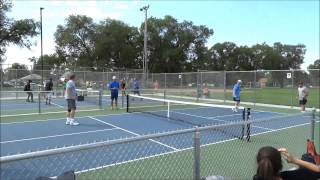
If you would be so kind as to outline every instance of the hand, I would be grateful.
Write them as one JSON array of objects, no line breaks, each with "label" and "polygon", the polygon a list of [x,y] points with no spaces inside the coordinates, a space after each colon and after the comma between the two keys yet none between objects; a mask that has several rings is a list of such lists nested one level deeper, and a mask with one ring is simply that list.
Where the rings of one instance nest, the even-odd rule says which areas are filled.
[{"label": "hand", "polygon": [[288,163],[293,163],[295,161],[295,157],[289,154],[288,150],[285,148],[279,148],[278,151],[283,155],[284,155],[285,158]]}]

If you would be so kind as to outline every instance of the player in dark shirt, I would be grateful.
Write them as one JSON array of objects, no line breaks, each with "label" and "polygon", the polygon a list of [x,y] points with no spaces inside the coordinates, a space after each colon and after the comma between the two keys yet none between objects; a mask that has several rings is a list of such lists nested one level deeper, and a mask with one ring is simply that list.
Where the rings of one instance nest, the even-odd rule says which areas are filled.
[{"label": "player in dark shirt", "polygon": [[51,104],[52,95],[53,91],[52,93],[53,89],[53,85],[52,78],[51,77],[47,83],[46,81],[45,88],[46,93],[45,91],[46,97],[46,104],[52,105]]},{"label": "player in dark shirt", "polygon": [[33,102],[33,94],[31,90],[31,82],[33,81],[29,80],[28,81],[24,88],[24,91],[26,91],[28,96],[27,97],[26,101],[29,102],[30,102],[30,96],[31,98],[31,102]]},{"label": "player in dark shirt", "polygon": [[120,88],[122,92],[122,96],[125,96],[126,94],[126,84],[125,79],[122,79],[120,82]]}]

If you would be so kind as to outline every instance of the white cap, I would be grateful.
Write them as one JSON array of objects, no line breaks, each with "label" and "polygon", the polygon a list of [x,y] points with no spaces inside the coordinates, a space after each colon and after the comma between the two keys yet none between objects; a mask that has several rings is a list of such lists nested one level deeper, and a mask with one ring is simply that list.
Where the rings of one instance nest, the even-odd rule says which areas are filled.
[{"label": "white cap", "polygon": [[113,76],[112,79],[115,80],[116,78],[116,76]]},{"label": "white cap", "polygon": [[242,83],[242,80],[237,80],[238,83]]}]

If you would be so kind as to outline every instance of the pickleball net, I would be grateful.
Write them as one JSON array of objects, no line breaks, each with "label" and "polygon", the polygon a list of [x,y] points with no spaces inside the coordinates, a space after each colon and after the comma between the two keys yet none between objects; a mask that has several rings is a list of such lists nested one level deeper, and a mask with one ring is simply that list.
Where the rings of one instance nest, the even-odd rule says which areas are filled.
[{"label": "pickleball net", "polygon": [[[188,126],[193,127],[201,127],[217,125],[237,122],[246,121],[246,108],[240,106],[236,113],[233,109],[233,106],[212,104],[200,103],[189,102],[176,100],[156,98],[144,96],[132,95],[127,95],[127,112],[132,113],[138,113],[145,114],[152,119],[152,117],[163,119],[169,121],[176,123],[182,123]],[[245,136],[245,128],[246,128],[243,124],[239,124],[239,126],[234,126],[227,128],[221,129],[221,132],[227,135],[241,139]]]}]

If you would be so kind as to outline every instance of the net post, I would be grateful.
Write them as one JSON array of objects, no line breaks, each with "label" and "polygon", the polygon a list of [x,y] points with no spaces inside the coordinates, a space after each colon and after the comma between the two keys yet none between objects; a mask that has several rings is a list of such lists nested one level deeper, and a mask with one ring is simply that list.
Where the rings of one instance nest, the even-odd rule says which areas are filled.
[{"label": "net post", "polygon": [[98,101],[99,105],[99,108],[102,109],[102,103],[103,91],[101,88],[99,91],[99,103]]},{"label": "net post", "polygon": [[[41,91],[39,91],[38,96],[38,113],[41,114]],[[32,92],[31,91],[31,93],[32,93]]]},{"label": "net post", "polygon": [[250,133],[251,130],[250,123],[247,122],[250,120],[251,120],[251,108],[247,108],[247,114],[246,118],[247,126],[247,130],[246,139],[248,143],[250,141],[250,137],[251,131]]},{"label": "net post", "polygon": [[315,139],[315,117],[316,109],[314,108],[312,109],[311,124],[311,137],[310,137],[313,142]]},{"label": "net post", "polygon": [[[242,140],[244,137],[245,128],[245,124],[243,124],[241,130],[241,134],[240,139]],[[242,114],[242,121],[245,122],[246,120],[246,113],[245,109],[243,109]]]},{"label": "net post", "polygon": [[167,109],[167,118],[170,118],[170,102],[166,102],[168,103],[167,106],[168,106]]},{"label": "net post", "polygon": [[193,146],[194,150],[194,180],[199,180],[201,179],[200,168],[200,160],[201,162],[200,155],[201,148],[200,145],[200,132],[198,128],[196,126],[196,128],[194,135],[194,139],[193,137],[194,142]]},{"label": "net post", "polygon": [[165,95],[163,96],[164,102],[163,102],[165,106],[166,94],[166,90],[165,88],[163,94]]},{"label": "net post", "polygon": [[129,112],[129,94],[127,94],[126,97],[126,101],[127,103],[126,108],[126,112]]},{"label": "net post", "polygon": [[124,108],[124,102],[125,90],[121,90],[121,97],[122,103],[121,107]]}]

